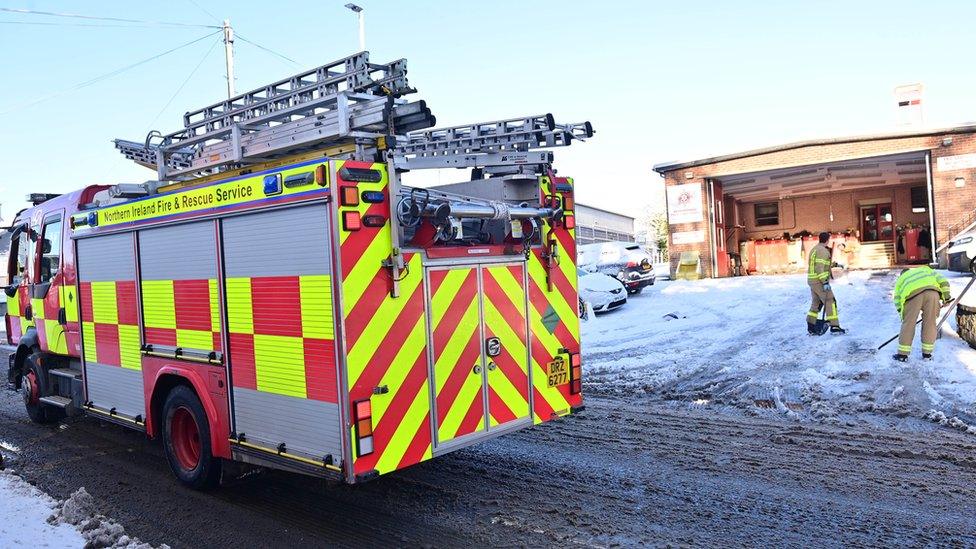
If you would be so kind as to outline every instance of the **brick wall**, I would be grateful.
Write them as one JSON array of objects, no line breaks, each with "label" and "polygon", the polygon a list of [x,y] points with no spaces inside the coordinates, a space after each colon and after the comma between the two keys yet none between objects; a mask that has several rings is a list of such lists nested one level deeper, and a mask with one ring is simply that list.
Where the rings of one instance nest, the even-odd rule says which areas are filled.
[{"label": "brick wall", "polygon": [[[892,204],[893,212],[893,220],[896,225],[903,225],[909,222],[916,224],[928,224],[928,213],[912,213],[910,188],[914,185],[894,186],[843,192],[837,192],[779,200],[780,224],[773,226],[756,226],[754,212],[756,203],[766,203],[771,201],[745,202],[737,202],[740,222],[745,226],[742,239],[755,239],[779,237],[785,232],[793,234],[805,230],[815,234],[822,231],[835,232],[843,232],[851,229],[860,230],[859,210],[862,203],[871,203],[888,202]],[[833,220],[829,217],[832,210]]]},{"label": "brick wall", "polygon": [[[938,157],[976,153],[976,134],[972,133],[938,134],[938,135],[872,139],[846,143],[816,144],[664,172],[665,187],[696,182],[703,187],[703,208],[708,218],[706,179],[716,177],[782,168],[824,163],[912,151],[929,150],[932,156],[931,166],[933,183],[935,230],[940,241],[953,235],[945,234],[947,228],[957,223],[976,209],[976,169],[970,169],[940,172],[937,167]],[[796,218],[790,218],[791,208],[781,207],[781,216],[787,215],[776,228],[764,229],[762,233],[781,234],[785,231],[796,232],[803,228],[787,229],[789,222],[798,225],[821,223],[825,204],[829,200],[825,197],[795,199],[798,208]],[[684,251],[700,251],[703,275],[712,277],[711,236],[707,220],[697,223],[671,225],[671,232],[705,230],[706,242],[698,244],[671,244],[672,275],[676,267],[680,253]],[[910,196],[906,196],[907,188],[897,188],[890,191],[897,221],[903,217],[911,217],[916,223],[928,223],[927,214],[920,216],[910,214]],[[857,226],[849,205],[845,218],[840,218],[836,208],[834,224],[826,223],[827,228],[839,230]],[[851,193],[832,193],[840,200],[857,200],[862,193],[877,194],[873,189]],[[740,208],[740,220],[748,224],[753,215],[751,206]],[[953,181],[959,177],[965,178],[965,185],[959,189]],[[951,139],[951,144],[943,145],[943,138]],[[906,202],[909,209],[907,215],[904,210]]]}]

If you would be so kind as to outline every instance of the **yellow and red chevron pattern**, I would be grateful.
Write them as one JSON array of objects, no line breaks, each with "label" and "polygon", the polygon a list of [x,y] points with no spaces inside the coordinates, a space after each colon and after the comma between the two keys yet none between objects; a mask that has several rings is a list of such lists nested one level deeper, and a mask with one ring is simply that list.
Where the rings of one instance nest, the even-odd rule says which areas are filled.
[{"label": "yellow and red chevron pattern", "polygon": [[481,366],[482,359],[481,318],[479,304],[478,267],[465,267],[446,270],[432,270],[429,275],[430,291],[430,309],[433,337],[434,377],[436,389],[437,429],[439,444],[485,429],[485,412]]},{"label": "yellow and red chevron pattern", "polygon": [[[430,404],[426,354],[427,328],[424,311],[423,270],[419,254],[409,254],[404,257],[406,269],[400,273],[398,297],[390,297],[393,284],[390,270],[382,265],[393,252],[391,232],[389,184],[385,163],[336,162],[336,193],[342,195],[344,187],[355,187],[359,195],[366,191],[383,192],[383,201],[344,206],[339,200],[340,251],[348,383],[351,402],[371,398],[374,445],[373,452],[363,456],[354,455],[354,472],[360,475],[374,470],[382,474],[431,458]],[[341,176],[342,166],[380,171],[383,177],[378,181],[346,181]],[[385,220],[381,226],[364,226],[356,230],[347,230],[341,221],[347,212],[357,212],[362,220],[371,215]],[[350,429],[351,437],[355,437],[355,429]]]},{"label": "yellow and red chevron pattern", "polygon": [[[531,353],[533,374],[534,414],[537,423],[570,413],[571,408],[582,405],[582,394],[569,394],[569,383],[548,388],[548,365],[563,348],[578,352],[580,348],[579,325],[575,230],[565,228],[557,222],[554,227],[551,222],[546,224],[544,235],[548,235],[551,229],[558,250],[556,259],[544,259],[542,249],[533,249],[528,259],[529,289],[529,315],[532,337]],[[549,178],[542,177],[543,193],[550,187]],[[572,185],[572,178],[557,178],[559,182]]]},{"label": "yellow and red chevron pattern", "polygon": [[488,386],[489,418],[492,427],[527,417],[529,413],[529,386],[527,358],[527,335],[525,307],[524,269],[522,265],[501,265],[482,268],[483,313],[486,338],[498,337],[501,344],[501,352],[496,356],[487,358],[489,367],[487,371]]}]

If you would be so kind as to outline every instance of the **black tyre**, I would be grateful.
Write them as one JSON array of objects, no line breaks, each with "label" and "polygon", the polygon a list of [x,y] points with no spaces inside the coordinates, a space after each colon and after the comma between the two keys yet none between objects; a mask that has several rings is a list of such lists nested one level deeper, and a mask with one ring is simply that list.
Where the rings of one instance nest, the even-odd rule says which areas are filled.
[{"label": "black tyre", "polygon": [[28,415],[33,422],[40,424],[47,424],[58,421],[64,417],[64,411],[60,409],[47,405],[39,401],[41,397],[49,395],[47,373],[40,365],[40,353],[32,353],[25,360],[25,368],[21,386],[21,390]]},{"label": "black tyre", "polygon": [[170,466],[174,473],[181,482],[192,489],[203,490],[214,488],[219,483],[222,461],[212,455],[209,421],[201,403],[194,391],[188,387],[181,385],[171,390],[164,403],[162,413],[162,433],[164,449]]}]

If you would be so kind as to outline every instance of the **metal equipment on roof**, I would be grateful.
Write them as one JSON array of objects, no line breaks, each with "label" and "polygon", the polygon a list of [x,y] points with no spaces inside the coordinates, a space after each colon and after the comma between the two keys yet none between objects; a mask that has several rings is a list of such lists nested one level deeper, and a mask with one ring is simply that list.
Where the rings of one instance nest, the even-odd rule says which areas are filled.
[{"label": "metal equipment on roof", "polygon": [[346,146],[341,153],[328,155],[337,158],[376,158],[381,149],[392,148],[396,169],[463,168],[487,169],[493,174],[521,172],[544,173],[553,160],[552,153],[543,149],[564,146],[593,136],[591,123],[557,124],[551,114],[533,116],[428,130],[437,121],[424,101],[407,101],[401,97],[414,92],[406,80],[406,61],[402,59],[386,64],[370,64],[367,51],[359,53],[185,114],[183,130],[164,135],[153,131],[143,142],[115,139],[115,146],[124,156],[140,165],[157,170],[160,181],[183,181],[307,151]]},{"label": "metal equipment on roof", "polygon": [[395,165],[401,169],[447,168],[476,168],[510,166],[538,166],[552,164],[552,153],[547,151],[531,151],[569,145],[574,139],[583,140],[593,136],[592,125],[588,122],[572,124],[557,124],[552,114],[472,124],[432,130],[413,131],[406,135],[406,139],[397,141]]},{"label": "metal equipment on roof", "polygon": [[144,143],[116,139],[115,145],[125,156],[141,165],[157,169],[160,180],[184,180],[300,152],[341,144],[353,144],[360,156],[377,147],[378,138],[393,135],[393,128],[408,131],[432,126],[436,121],[424,101],[409,102],[399,97],[414,92],[406,80],[406,61],[402,59],[386,64],[370,64],[367,51],[353,55],[185,114],[183,129],[166,135],[151,133]]}]

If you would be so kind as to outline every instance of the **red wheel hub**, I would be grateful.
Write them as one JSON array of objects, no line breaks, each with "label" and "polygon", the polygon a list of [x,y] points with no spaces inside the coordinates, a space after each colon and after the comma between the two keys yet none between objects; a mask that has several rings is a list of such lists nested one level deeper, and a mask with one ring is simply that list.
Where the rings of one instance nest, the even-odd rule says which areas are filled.
[{"label": "red wheel hub", "polygon": [[181,467],[188,471],[195,469],[200,461],[201,454],[200,431],[194,416],[188,408],[180,405],[174,412],[170,421],[170,436],[175,456]]},{"label": "red wheel hub", "polygon": [[39,401],[39,384],[34,371],[30,371],[24,378],[22,382],[22,386],[23,396],[25,404],[32,406],[37,404]]}]

